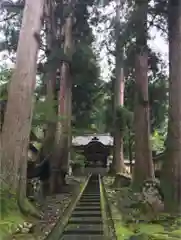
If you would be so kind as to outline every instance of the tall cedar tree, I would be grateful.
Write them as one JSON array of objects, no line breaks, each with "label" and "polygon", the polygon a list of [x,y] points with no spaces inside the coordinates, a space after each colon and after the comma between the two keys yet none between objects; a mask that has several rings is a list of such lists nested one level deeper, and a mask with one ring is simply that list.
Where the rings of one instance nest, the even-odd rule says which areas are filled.
[{"label": "tall cedar tree", "polygon": [[181,212],[181,123],[181,96],[180,92],[181,86],[181,39],[181,0],[169,0],[168,9],[168,13],[169,47],[169,93],[169,115],[168,130],[166,152],[166,157],[163,163],[163,174],[161,179],[161,183],[163,190],[165,198],[165,210],[168,211]]},{"label": "tall cedar tree", "polygon": [[116,78],[114,84],[114,96],[113,94],[114,102],[114,114],[113,118],[114,132],[114,138],[113,159],[113,168],[116,173],[123,172],[124,168],[124,163],[123,144],[123,138],[122,133],[120,129],[120,125],[117,120],[117,110],[119,106],[123,106],[124,104],[124,82],[123,61],[123,52],[121,48],[120,29],[121,29],[120,22],[120,0],[116,0],[116,20],[115,27],[116,47]]},{"label": "tall cedar tree", "polygon": [[2,143],[1,156],[1,172],[4,178],[7,183],[16,194],[20,188],[21,197],[26,195],[26,182],[27,160],[27,151],[29,144],[29,137],[30,133],[32,116],[33,96],[36,80],[37,56],[39,45],[39,35],[41,27],[44,3],[44,0],[40,0],[36,2],[31,0],[27,0],[25,4],[22,23],[19,38],[17,52],[16,65],[9,88],[8,96],[8,100],[4,123],[1,136]]},{"label": "tall cedar tree", "polygon": [[[63,62],[61,66],[61,70],[60,85],[58,115],[64,119],[60,120],[62,121],[57,123],[57,129],[55,143],[55,153],[52,162],[52,175],[50,181],[51,191],[52,193],[57,192],[60,190],[62,184],[65,183],[65,174],[68,168],[68,161],[71,142],[71,123],[72,89],[72,80],[70,72],[70,66],[68,62]],[[63,28],[64,32],[64,53],[69,57],[71,57],[72,51],[72,13],[70,13],[66,19],[65,24]]]},{"label": "tall cedar tree", "polygon": [[144,180],[154,177],[154,171],[152,159],[152,154],[150,140],[150,123],[149,110],[148,87],[148,62],[147,39],[147,20],[148,4],[148,0],[143,1],[135,0],[137,11],[137,16],[135,26],[136,24],[136,47],[135,70],[135,86],[136,94],[134,115],[135,133],[135,158],[134,177],[133,186],[135,190],[139,190]]}]

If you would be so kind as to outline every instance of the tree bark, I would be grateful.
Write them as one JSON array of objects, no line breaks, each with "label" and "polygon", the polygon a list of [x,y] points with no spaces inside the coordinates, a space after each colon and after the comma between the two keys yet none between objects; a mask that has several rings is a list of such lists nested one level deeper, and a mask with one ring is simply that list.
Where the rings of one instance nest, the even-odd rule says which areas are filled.
[{"label": "tree bark", "polygon": [[117,108],[124,105],[124,80],[123,59],[123,51],[119,51],[121,50],[120,28],[120,0],[117,0],[116,5],[117,3],[116,10],[116,25],[115,29],[116,39],[116,77],[114,87],[114,96],[113,94],[114,100],[113,107],[114,111],[113,116],[114,137],[113,156],[113,169],[115,173],[123,172],[125,167],[124,164],[123,142],[123,134],[119,128],[119,124],[117,124],[116,116],[117,114]]},{"label": "tree bark", "polygon": [[[62,123],[62,133],[60,137],[60,141],[61,157],[60,161],[61,161],[63,169],[68,170],[68,167],[69,163],[68,163],[71,144],[71,122],[72,102],[72,80],[70,70],[70,64],[66,63],[63,63],[62,67],[62,71],[60,93],[60,107],[61,105],[60,112],[60,116],[63,116]],[[65,39],[64,50],[65,54],[71,58],[72,52],[72,22],[72,17],[71,15],[66,19],[65,28]],[[62,93],[62,97],[61,99],[61,95]]]},{"label": "tree bark", "polygon": [[[114,135],[114,150],[113,148],[114,154],[114,168],[116,173],[123,172],[125,168],[124,162],[123,143],[123,134],[119,128],[119,124],[114,123],[115,130]],[[121,68],[120,74],[118,80],[116,85],[115,83],[115,100],[114,107],[116,108],[119,106],[123,106],[124,104],[124,79],[123,68]]]},{"label": "tree bark", "polygon": [[[59,121],[57,124],[57,128],[55,146],[55,155],[53,159],[54,171],[51,182],[51,186],[52,192],[60,191],[62,184],[65,183],[65,174],[68,169],[68,161],[71,142],[71,113],[72,97],[71,93],[72,89],[72,81],[70,71],[70,67],[69,63],[63,62],[61,69],[60,87],[59,98],[59,107],[58,111]],[[66,19],[64,28],[65,32],[64,52],[67,56],[71,57],[72,53],[72,18],[71,13]]]},{"label": "tree bark", "polygon": [[[135,75],[136,73],[136,86],[137,90],[135,104],[136,104],[135,109],[134,117],[135,129],[135,156],[134,179],[134,184],[135,188],[139,190],[144,180],[148,179],[152,179],[154,176],[154,169],[152,159],[152,155],[150,139],[150,121],[149,117],[148,94],[148,80],[147,73],[148,67],[147,60],[148,62],[147,54],[143,52],[143,55],[137,55],[136,60]],[[140,94],[143,99],[144,103],[140,98]]]},{"label": "tree bark", "polygon": [[130,171],[131,175],[133,171],[133,155],[132,150],[133,152],[131,137],[131,131],[132,130],[128,129],[128,147],[129,157],[130,167]]},{"label": "tree bark", "polygon": [[72,83],[73,85],[72,81],[72,77],[70,73],[69,77],[68,86],[67,104],[67,115],[68,121],[67,125],[68,129],[67,134],[68,132],[68,155],[66,168],[69,169],[69,167],[71,159],[72,151],[71,152],[72,146]]},{"label": "tree bark", "polygon": [[[50,187],[51,185],[50,183],[52,171],[52,164],[51,164],[54,148],[55,137],[56,131],[56,123],[54,119],[52,122],[51,118],[47,124],[47,128],[45,133],[45,137],[42,148],[40,151],[39,157],[39,161],[44,161],[42,160],[49,155],[52,157],[49,157],[50,165],[50,179],[46,179],[46,180],[42,182],[43,193],[44,197],[48,195],[51,191]],[[55,86],[56,88],[55,80],[56,74],[50,73],[48,73],[47,86],[46,85],[47,90],[46,97],[48,99],[48,103],[50,101],[54,101],[55,99]],[[56,109],[55,110],[56,112]]]},{"label": "tree bark", "polygon": [[181,2],[178,0],[177,1],[169,0],[168,11],[169,43],[169,100],[169,112],[168,131],[166,149],[166,157],[163,162],[163,166],[161,180],[161,185],[163,190],[165,201],[165,210],[167,211],[179,213],[181,212],[181,123],[181,96],[180,92],[181,86]]},{"label": "tree bark", "polygon": [[8,93],[8,100],[4,123],[1,138],[2,142],[1,171],[5,180],[14,192],[18,193],[19,179],[20,181],[21,197],[24,197],[26,193],[26,183],[27,161],[27,153],[29,142],[29,137],[31,125],[31,120],[33,101],[33,92],[35,87],[36,79],[37,57],[39,42],[39,35],[41,27],[43,10],[44,0],[40,0],[36,2],[31,0],[27,0],[25,4],[21,29],[18,44],[16,65]]},{"label": "tree bark", "polygon": [[[48,60],[52,51],[56,37],[55,26],[55,18],[54,14],[55,8],[52,2],[53,1],[47,1],[45,10],[47,16],[46,27],[47,35],[46,33],[47,52],[47,56]],[[54,108],[54,110],[56,114],[57,110],[53,104],[56,99],[56,74],[57,70],[55,69],[50,69],[49,71],[45,73],[46,81],[46,98],[48,103],[53,103],[49,105]],[[47,126],[45,133],[45,138],[42,149],[42,154],[45,156],[50,154],[50,150],[52,153],[56,129],[56,121],[57,120],[49,118],[51,119],[48,119]]]},{"label": "tree bark", "polygon": [[143,181],[149,178],[150,179],[154,178],[154,168],[153,166],[152,155],[150,137],[150,123],[149,110],[148,87],[148,66],[147,43],[147,17],[148,1],[141,2],[138,0],[136,1],[137,5],[138,11],[139,16],[136,23],[137,36],[137,40],[135,64],[135,86],[136,90],[135,103],[134,115],[135,139],[135,161],[133,185],[134,189],[139,191],[142,185]]},{"label": "tree bark", "polygon": [[[59,140],[58,136],[59,137],[57,133],[58,123],[53,121],[50,118],[50,120],[47,124],[47,129],[45,135],[45,139],[42,151],[44,157],[47,155],[51,154],[50,163],[50,177],[49,182],[44,182],[44,187],[50,189],[44,189],[46,193],[53,193],[51,194],[58,192],[58,190],[56,189],[58,181],[59,172],[57,170],[57,164],[55,160],[57,159],[57,154],[58,148],[57,143]],[[46,8],[45,9],[47,17],[46,27],[47,33],[46,37],[47,43],[47,54],[48,52],[47,58],[49,58],[49,56],[56,45],[53,45],[56,43],[58,30],[55,18],[55,2],[49,0],[46,4]],[[47,89],[46,95],[48,102],[52,102],[58,98],[56,90],[57,90],[56,82],[57,72],[58,69],[50,69],[47,73],[47,80],[46,91]],[[58,109],[56,106],[55,111],[58,116]]]}]

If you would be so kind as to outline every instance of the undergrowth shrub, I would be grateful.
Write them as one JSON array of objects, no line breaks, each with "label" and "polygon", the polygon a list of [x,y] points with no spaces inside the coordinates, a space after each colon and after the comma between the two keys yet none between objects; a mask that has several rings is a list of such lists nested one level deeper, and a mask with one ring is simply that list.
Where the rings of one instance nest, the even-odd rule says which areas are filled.
[{"label": "undergrowth shrub", "polygon": [[12,211],[16,210],[17,208],[16,199],[16,195],[10,191],[11,190],[6,187],[2,187],[4,188],[0,188],[0,217],[3,218],[7,215]]}]

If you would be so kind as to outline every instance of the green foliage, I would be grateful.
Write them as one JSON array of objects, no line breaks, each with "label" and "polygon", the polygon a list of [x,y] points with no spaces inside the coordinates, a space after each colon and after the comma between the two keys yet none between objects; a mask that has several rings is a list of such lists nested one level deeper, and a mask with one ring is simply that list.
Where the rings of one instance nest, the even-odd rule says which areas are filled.
[{"label": "green foliage", "polygon": [[39,71],[45,74],[45,78],[46,77],[46,73],[53,72],[55,72],[59,67],[62,62],[65,62],[70,64],[72,60],[72,54],[68,52],[67,54],[64,53],[64,49],[57,46],[54,46],[54,47],[51,51],[49,56],[48,57],[47,62],[43,63],[45,64],[40,63],[39,66]]},{"label": "green foliage", "polygon": [[86,160],[83,154],[79,153],[75,151],[72,151],[71,155],[72,157],[72,163],[71,161],[72,166],[80,167],[84,167],[85,166],[85,162]]},{"label": "green foliage", "polygon": [[91,47],[84,44],[77,44],[75,54],[74,52],[72,64],[73,84],[72,94],[73,100],[73,127],[78,128],[84,129],[89,127],[93,122],[93,106],[96,102],[99,97],[101,81],[99,79],[99,70],[95,56],[92,51]]},{"label": "green foliage", "polygon": [[[125,21],[120,24],[122,24],[121,29],[122,30],[120,38],[120,51],[115,51],[110,48],[110,44],[115,43],[115,38],[114,34],[109,34],[109,36],[104,40],[103,44],[105,44],[110,54],[114,56],[122,51],[122,43],[124,43],[124,48],[125,54],[124,63],[125,85],[125,107],[131,111],[134,112],[134,107],[135,83],[135,60],[136,48],[135,39],[137,30],[137,26],[135,22],[138,16],[137,10],[135,8],[135,1],[130,0],[125,2],[132,8],[125,8],[127,12],[126,13]],[[148,46],[148,56],[149,78],[149,103],[143,100],[142,96],[140,95],[141,104],[149,105],[150,109],[151,123],[151,128],[153,132],[155,128],[159,130],[165,121],[165,117],[167,113],[168,98],[167,87],[168,82],[168,78],[165,72],[165,65],[161,59],[160,55]],[[161,1],[155,0],[153,4],[149,3],[149,12],[148,25],[150,29],[155,25],[158,29],[162,28],[162,34],[167,27],[166,21],[167,13],[167,0],[163,0]],[[111,117],[113,113],[111,109],[113,105],[110,102],[107,112],[108,112],[107,117],[110,127]],[[102,21],[107,23],[109,18],[111,22],[111,15],[106,17]],[[115,68],[112,73],[112,80],[115,76]],[[110,85],[110,89],[113,90],[111,84]],[[111,25],[109,30],[113,29]]]},{"label": "green foliage", "polygon": [[[16,230],[18,225],[23,223],[25,220],[19,208],[17,201],[17,196],[8,188],[6,184],[1,184],[0,193],[0,239],[6,239],[10,237],[10,234],[13,234]],[[24,207],[28,211],[25,213],[32,214],[32,216],[37,217],[38,213],[36,209],[29,203],[27,199],[25,199]]]},{"label": "green foliage", "polygon": [[74,51],[72,58],[72,63],[71,67],[73,80],[73,87],[72,91],[73,103],[72,109],[73,115],[72,126],[76,132],[99,131],[102,125],[102,119],[98,111],[102,97],[102,87],[101,89],[102,82],[99,78],[100,72],[99,66],[97,61],[97,57],[93,51],[92,45],[94,38],[89,22],[91,18],[91,11],[88,10],[88,7],[93,6],[95,0],[89,0],[85,2],[84,0],[78,0],[78,1],[74,9],[74,14],[76,21],[73,27],[73,36],[75,44]]},{"label": "green foliage", "polygon": [[12,74],[12,69],[7,69],[9,68],[2,67],[0,70],[0,100],[7,100],[8,94],[8,90],[7,92],[9,84]]},{"label": "green foliage", "polygon": [[44,100],[40,100],[37,102],[36,103],[34,109],[33,120],[32,122],[33,126],[41,125],[43,124],[50,123],[54,123],[61,120],[67,116],[62,116],[58,117],[56,113],[57,100],[50,100],[46,99]]},{"label": "green foliage", "polygon": [[[2,20],[1,22],[1,33],[2,33],[5,40],[2,42],[0,51],[7,50],[8,50],[9,53],[15,53],[17,49],[18,40],[19,36],[20,27],[21,25],[22,13],[21,9],[10,7],[1,10],[1,15],[0,19]],[[5,20],[4,22],[3,20],[4,18]]]},{"label": "green foliage", "polygon": [[152,148],[154,152],[155,150],[156,154],[162,153],[165,149],[165,137],[167,137],[163,135],[163,133],[157,130],[155,130],[152,135],[151,138],[152,144]]},{"label": "green foliage", "polygon": [[6,82],[7,82],[11,79],[12,73],[12,69],[5,68],[7,67],[5,66],[4,66],[0,68],[0,84]]},{"label": "green foliage", "polygon": [[1,218],[3,218],[8,215],[11,211],[13,211],[17,210],[17,205],[16,196],[15,194],[11,192],[9,188],[6,187],[8,186],[4,186],[0,188],[0,214]]},{"label": "green foliage", "polygon": [[92,29],[90,28],[89,21],[91,13],[88,11],[88,7],[92,6],[94,4],[94,0],[87,0],[86,2],[83,0],[78,0],[77,3],[76,7],[74,9],[74,15],[76,19],[76,21],[74,25],[73,32],[74,39],[76,44],[79,43],[79,42],[90,46],[93,41],[94,38],[92,33]]},{"label": "green foliage", "polygon": [[117,108],[116,113],[116,122],[119,127],[120,131],[123,132],[126,130],[126,127],[131,127],[133,119],[133,115],[132,112],[131,112],[126,108],[122,106],[121,106]]},{"label": "green foliage", "polygon": [[145,239],[147,240],[152,239],[157,240],[166,239],[175,240],[181,238],[180,224],[181,220],[179,216],[172,216],[168,214],[164,213],[156,214],[155,217],[151,208],[149,212],[149,210],[145,205],[145,204],[140,202],[140,195],[135,193],[129,188],[123,188],[115,191],[115,189],[111,188],[112,182],[111,183],[107,176],[104,180],[109,201],[115,209],[114,214],[114,221],[116,225],[120,227],[120,239],[130,239],[128,240],[137,239]]},{"label": "green foliage", "polygon": [[[39,83],[35,91],[36,97],[39,99],[46,94],[45,87],[46,89],[47,72],[53,72],[59,67],[62,61],[70,63],[72,77],[73,79],[73,89],[72,93],[73,97],[73,119],[72,123],[74,128],[81,129],[88,129],[97,119],[98,107],[94,109],[93,105],[98,98],[100,82],[99,79],[99,69],[96,58],[91,46],[94,38],[93,37],[92,30],[89,24],[90,12],[88,10],[88,6],[92,6],[95,2],[92,0],[85,1],[83,0],[78,0],[73,9],[71,9],[67,6],[67,2],[64,6],[61,3],[57,5],[55,16],[64,20],[68,13],[73,10],[74,15],[76,19],[73,26],[74,54],[69,53],[65,56],[60,39],[54,42],[54,46],[49,53],[42,53],[44,58],[46,54],[46,61],[41,61],[38,65],[38,74],[42,75]],[[17,10],[16,6],[12,8],[7,8],[3,9],[4,18],[9,19],[5,22],[2,22],[1,27],[3,36],[5,40],[2,45],[11,53],[15,52],[17,48],[18,37],[22,18],[22,11],[19,9]],[[41,100],[36,103],[33,118],[33,126],[45,124],[49,121],[59,121],[66,116],[61,116],[61,119],[57,119],[54,106],[57,106],[56,102],[52,103],[43,102]],[[42,40],[40,46],[41,50],[45,50],[44,42],[46,33],[44,27],[41,36]]]},{"label": "green foliage", "polygon": [[1,84],[0,89],[0,100],[5,100],[6,101],[8,97],[8,91],[7,93],[8,83],[3,83],[5,84]]},{"label": "green foliage", "polygon": [[7,215],[4,219],[0,219],[0,239],[8,239],[12,233],[13,234],[16,231],[17,227],[19,224],[23,224],[24,223],[24,219],[22,215],[21,215],[19,211],[11,211],[8,216]]},{"label": "green foliage", "polygon": [[85,165],[85,159],[80,155],[78,155],[74,160],[72,164],[77,166],[84,167]]},{"label": "green foliage", "polygon": [[151,124],[152,130],[156,129],[160,129],[163,124],[166,124],[166,120],[168,117],[168,77],[166,76],[161,72],[155,72],[156,76],[151,78],[149,84],[149,96],[151,121],[152,125]]}]

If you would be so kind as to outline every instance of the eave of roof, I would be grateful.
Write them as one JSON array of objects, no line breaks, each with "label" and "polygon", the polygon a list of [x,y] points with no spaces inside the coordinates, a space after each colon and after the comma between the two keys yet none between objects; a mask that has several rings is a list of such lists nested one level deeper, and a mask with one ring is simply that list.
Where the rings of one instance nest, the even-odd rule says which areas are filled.
[{"label": "eave of roof", "polygon": [[96,137],[98,140],[100,142],[106,146],[112,146],[113,144],[113,138],[109,135],[111,134],[95,134],[93,135],[88,135],[80,136],[76,136],[72,138],[72,145],[75,146],[84,146],[88,144],[90,142]]}]

